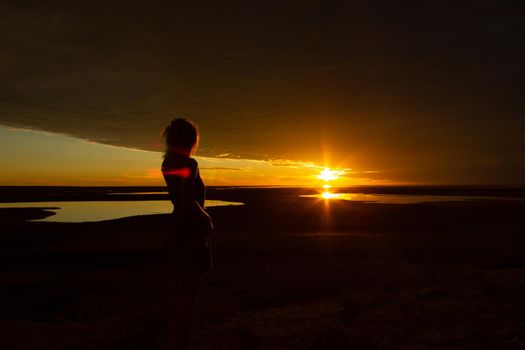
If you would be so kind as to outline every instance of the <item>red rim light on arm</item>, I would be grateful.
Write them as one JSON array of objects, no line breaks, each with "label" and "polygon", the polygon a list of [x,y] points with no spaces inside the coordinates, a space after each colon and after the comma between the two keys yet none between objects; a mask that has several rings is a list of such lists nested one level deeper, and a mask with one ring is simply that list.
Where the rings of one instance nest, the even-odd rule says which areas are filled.
[{"label": "red rim light on arm", "polygon": [[189,177],[191,172],[190,168],[184,167],[185,168],[169,169],[164,169],[163,167],[162,171],[164,175],[171,175],[180,177],[184,178],[188,178]]}]

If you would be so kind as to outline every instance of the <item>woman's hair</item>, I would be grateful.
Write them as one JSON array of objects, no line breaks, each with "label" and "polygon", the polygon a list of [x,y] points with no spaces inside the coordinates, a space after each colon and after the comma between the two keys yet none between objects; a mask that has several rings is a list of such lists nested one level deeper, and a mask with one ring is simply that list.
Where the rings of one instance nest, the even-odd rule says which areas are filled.
[{"label": "woman's hair", "polygon": [[199,133],[195,124],[183,118],[175,118],[165,129],[163,133],[166,143],[166,150],[164,156],[165,157],[172,153],[182,154],[190,156],[194,153],[197,147],[199,139]]}]

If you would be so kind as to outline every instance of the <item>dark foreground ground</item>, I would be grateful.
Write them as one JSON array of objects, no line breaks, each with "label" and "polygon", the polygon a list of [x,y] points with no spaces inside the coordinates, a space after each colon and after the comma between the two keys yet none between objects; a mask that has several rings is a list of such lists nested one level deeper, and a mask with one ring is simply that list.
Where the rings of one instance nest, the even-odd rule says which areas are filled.
[{"label": "dark foreground ground", "polygon": [[[210,209],[217,228],[214,240],[215,269],[203,277],[196,307],[191,349],[525,349],[525,202],[512,200],[396,205],[331,201],[328,208],[323,200],[297,198],[287,189],[241,189],[225,191],[210,191],[210,198],[245,201],[244,207],[218,207]],[[34,209],[0,209],[2,224],[0,251],[0,349],[157,349],[162,341],[162,324],[166,299],[162,250],[167,224],[167,215],[140,216],[103,222],[70,224],[24,221],[50,214]]]}]

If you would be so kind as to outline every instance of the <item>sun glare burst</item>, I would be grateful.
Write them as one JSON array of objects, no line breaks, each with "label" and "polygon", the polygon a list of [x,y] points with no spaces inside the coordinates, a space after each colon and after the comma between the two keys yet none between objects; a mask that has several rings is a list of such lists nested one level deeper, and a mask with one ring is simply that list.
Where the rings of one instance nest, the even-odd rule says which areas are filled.
[{"label": "sun glare burst", "polygon": [[318,176],[318,178],[325,181],[329,181],[337,179],[339,176],[338,172],[330,169],[328,168],[324,168]]}]

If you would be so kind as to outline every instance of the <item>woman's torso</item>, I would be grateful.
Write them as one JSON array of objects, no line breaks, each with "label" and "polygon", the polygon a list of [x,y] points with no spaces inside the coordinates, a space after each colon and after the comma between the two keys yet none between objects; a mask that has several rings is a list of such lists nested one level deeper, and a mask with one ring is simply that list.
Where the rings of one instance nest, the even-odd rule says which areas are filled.
[{"label": "woman's torso", "polygon": [[163,175],[167,185],[170,198],[174,206],[174,211],[179,211],[182,206],[184,198],[182,196],[185,190],[192,193],[193,200],[197,201],[201,207],[204,207],[205,197],[205,186],[200,175],[197,163],[194,159],[186,157],[172,155],[168,155],[164,160],[162,166]]},{"label": "woman's torso", "polygon": [[[168,236],[167,247],[171,261],[175,269],[186,269],[202,271],[209,271],[212,267],[211,244],[208,236],[210,232],[193,212],[194,203],[183,203],[183,201],[195,201],[204,208],[205,196],[205,186],[200,176],[197,162],[192,158],[168,155],[161,166],[168,189],[170,199],[174,206],[171,229]],[[191,198],[186,198],[189,193]]]}]

